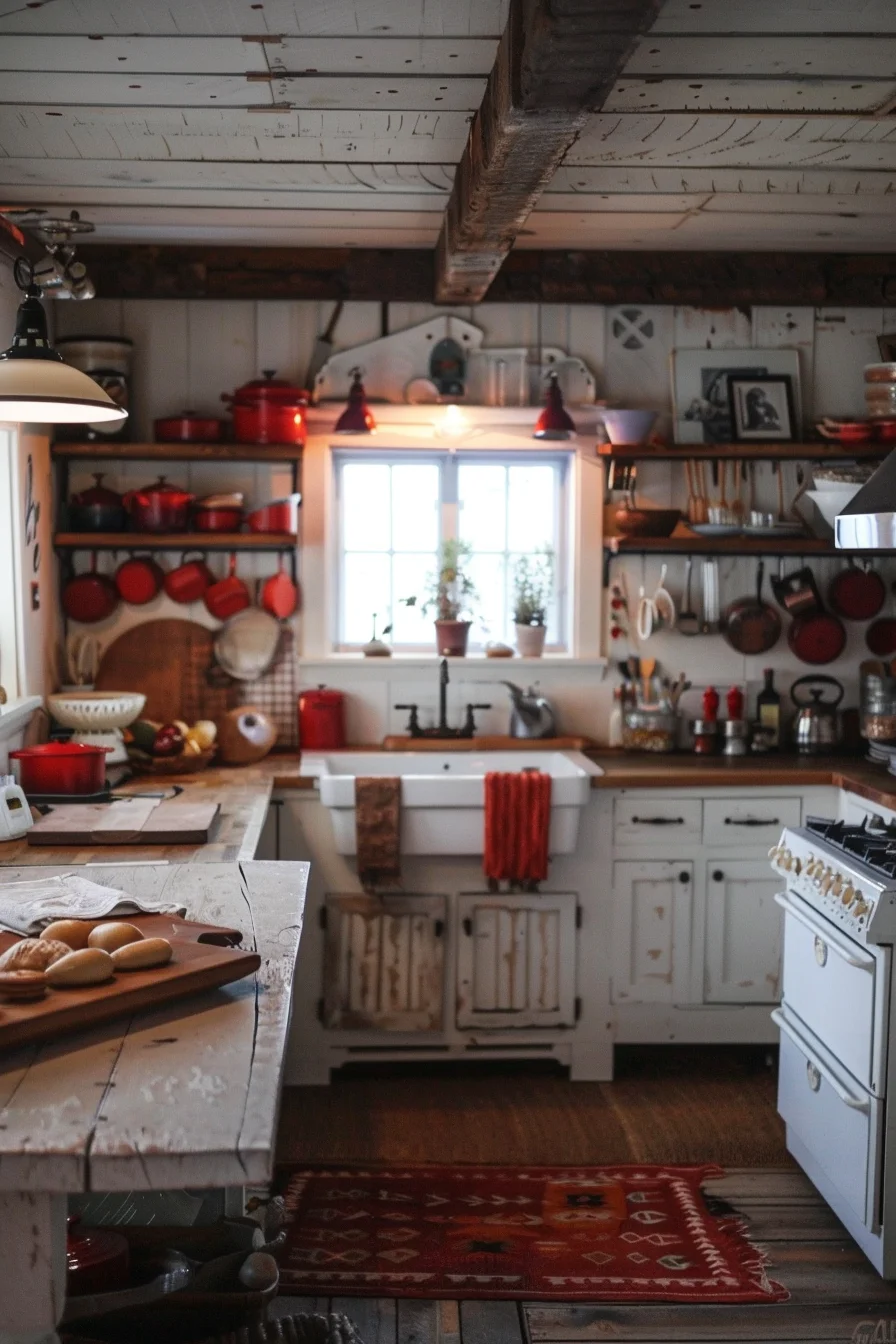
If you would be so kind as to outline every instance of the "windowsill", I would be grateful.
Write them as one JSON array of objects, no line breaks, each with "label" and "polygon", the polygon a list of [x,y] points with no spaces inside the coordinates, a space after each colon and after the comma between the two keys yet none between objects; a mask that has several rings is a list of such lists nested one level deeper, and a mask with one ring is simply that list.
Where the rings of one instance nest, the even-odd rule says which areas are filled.
[{"label": "windowsill", "polygon": [[[541,666],[578,668],[593,668],[605,673],[609,662],[605,657],[580,657],[567,653],[547,653],[540,657],[490,658],[483,654],[476,653],[447,659],[450,667],[461,667],[473,664],[479,672],[486,668],[494,668],[497,676],[516,665],[531,668]],[[435,653],[395,653],[388,657],[365,657],[362,653],[347,652],[313,656],[299,656],[299,666],[369,667],[382,669],[391,665],[406,668],[427,668],[436,666],[442,662],[442,655]]]},{"label": "windowsill", "polygon": [[33,715],[43,704],[42,698],[38,696],[28,696],[12,700],[0,707],[0,741],[5,740],[23,731],[28,725]]}]

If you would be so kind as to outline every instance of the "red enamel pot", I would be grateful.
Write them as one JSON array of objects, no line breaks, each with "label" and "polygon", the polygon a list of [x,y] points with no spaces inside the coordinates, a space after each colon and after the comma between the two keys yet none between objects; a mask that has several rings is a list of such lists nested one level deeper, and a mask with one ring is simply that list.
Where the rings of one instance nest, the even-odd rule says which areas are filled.
[{"label": "red enamel pot", "polygon": [[169,598],[178,603],[189,603],[202,599],[215,581],[213,574],[203,557],[189,559],[185,554],[181,565],[164,576],[164,589]]},{"label": "red enamel pot", "polygon": [[146,605],[162,591],[165,575],[158,563],[150,556],[133,556],[121,564],[115,574],[115,585],[122,600],[132,605]]},{"label": "red enamel pot", "polygon": [[219,442],[223,436],[224,421],[219,418],[198,415],[194,412],[189,410],[173,416],[160,418],[154,421],[155,440],[159,442]]},{"label": "red enamel pot", "polygon": [[188,525],[190,509],[195,497],[190,493],[168,483],[163,475],[157,481],[139,490],[129,492],[124,498],[124,502],[130,513],[134,529],[140,532],[162,533],[185,531]]},{"label": "red enamel pot", "polygon": [[304,445],[306,435],[305,409],[308,402],[308,393],[284,380],[275,379],[273,370],[264,370],[264,377],[245,384],[233,394],[222,394],[222,400],[229,404],[234,423],[234,436],[238,442],[262,444],[275,443]]},{"label": "red enamel pot", "polygon": [[230,554],[228,576],[212,584],[204,594],[205,605],[212,616],[224,622],[240,611],[251,605],[251,595],[245,582],[236,575],[236,554]]},{"label": "red enamel pot", "polygon": [[96,623],[109,617],[119,604],[119,595],[116,585],[108,576],[97,572],[97,553],[92,552],[90,572],[73,577],[63,589],[61,600],[64,612],[69,618],[84,623]]},{"label": "red enamel pot", "polygon": [[843,652],[847,639],[845,627],[838,617],[824,611],[820,611],[798,617],[792,622],[788,635],[788,643],[793,653],[800,661],[812,665],[824,665],[835,661]]},{"label": "red enamel pot", "polygon": [[249,530],[256,533],[286,533],[295,536],[298,532],[298,512],[302,494],[296,493],[282,499],[271,501],[248,515],[247,522]]},{"label": "red enamel pot", "polygon": [[102,792],[105,785],[105,756],[113,748],[70,742],[50,742],[11,751],[8,756],[18,763],[19,782],[26,795],[33,794],[49,795],[56,794],[88,795]]},{"label": "red enamel pot", "polygon": [[874,569],[862,569],[851,563],[848,568],[835,575],[828,590],[828,601],[834,612],[847,620],[868,621],[877,616],[883,607],[886,597],[886,586],[880,575]]}]

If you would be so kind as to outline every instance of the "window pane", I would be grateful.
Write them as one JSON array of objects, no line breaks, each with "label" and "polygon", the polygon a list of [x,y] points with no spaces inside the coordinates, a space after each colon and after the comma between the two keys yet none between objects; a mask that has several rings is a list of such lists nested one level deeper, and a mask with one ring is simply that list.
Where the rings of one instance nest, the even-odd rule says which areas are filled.
[{"label": "window pane", "polygon": [[477,597],[473,605],[474,623],[470,633],[471,642],[479,646],[493,639],[511,643],[511,631],[508,618],[506,594],[506,562],[503,554],[480,554],[475,556],[470,563],[470,571],[477,590]]},{"label": "window pane", "polygon": [[392,467],[392,545],[395,551],[435,551],[438,544],[439,516],[439,467],[434,464],[398,464]]},{"label": "window pane", "polygon": [[[436,567],[436,556],[434,551],[415,554],[406,553],[396,554],[392,560],[394,602],[392,639],[395,644],[431,644],[434,637],[433,621],[436,614],[431,611],[424,615],[420,609],[428,594],[428,582]],[[407,606],[399,600],[409,596],[416,596],[418,602],[412,607]]]},{"label": "window pane", "polygon": [[508,550],[528,553],[544,545],[556,546],[555,529],[555,514],[556,471],[551,465],[521,464],[509,467],[509,525]]},{"label": "window pane", "polygon": [[342,497],[342,534],[344,548],[357,551],[387,550],[390,544],[390,468],[387,464],[350,462],[343,465],[341,475]]},{"label": "window pane", "polygon": [[377,626],[380,631],[384,624],[388,624],[387,613],[390,600],[390,562],[388,554],[357,552],[345,555],[343,569],[343,622],[342,641],[349,643],[364,643],[371,638],[373,612],[378,614]]},{"label": "window pane", "polygon": [[498,464],[460,464],[458,471],[459,525],[460,537],[471,544],[475,551],[504,551],[506,544],[506,494],[507,468]]}]

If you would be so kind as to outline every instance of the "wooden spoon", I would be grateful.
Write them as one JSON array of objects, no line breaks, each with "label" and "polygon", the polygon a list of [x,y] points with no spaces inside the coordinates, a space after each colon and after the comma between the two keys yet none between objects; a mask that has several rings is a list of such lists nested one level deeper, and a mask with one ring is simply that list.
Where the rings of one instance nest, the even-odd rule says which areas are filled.
[{"label": "wooden spoon", "polygon": [[689,521],[693,522],[697,520],[697,504],[696,493],[694,483],[694,476],[693,465],[690,459],[685,459],[685,467],[688,490],[688,494],[686,508],[686,515]]}]

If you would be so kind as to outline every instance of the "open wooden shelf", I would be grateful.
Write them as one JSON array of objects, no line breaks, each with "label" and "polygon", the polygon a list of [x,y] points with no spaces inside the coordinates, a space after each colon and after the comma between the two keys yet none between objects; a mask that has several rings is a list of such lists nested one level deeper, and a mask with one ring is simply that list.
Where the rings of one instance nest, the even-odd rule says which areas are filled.
[{"label": "open wooden shelf", "polygon": [[90,532],[59,532],[54,535],[54,547],[58,550],[187,551],[235,551],[282,552],[295,550],[297,537],[289,533],[220,533],[188,532],[167,534],[128,532],[112,533]]},{"label": "open wooden shelf", "polygon": [[667,538],[649,537],[604,537],[604,549],[612,555],[649,553],[730,556],[794,555],[839,556],[845,560],[849,554],[880,554],[880,552],[845,552],[836,548],[834,542],[810,536],[781,538],[753,537],[749,536],[711,537],[677,534]]},{"label": "open wooden shelf", "polygon": [[207,443],[134,443],[118,441],[74,442],[59,441],[52,444],[52,455],[59,459],[94,459],[144,461],[176,461],[191,462],[214,461],[274,463],[301,461],[303,446],[292,444],[252,444],[227,442]]},{"label": "open wooden shelf", "polygon": [[858,459],[882,460],[895,446],[874,441],[850,446],[821,441],[810,443],[796,443],[678,444],[656,447],[647,444],[635,445],[600,444],[597,448],[598,456],[620,462],[690,460],[793,461],[817,460],[842,461]]}]

